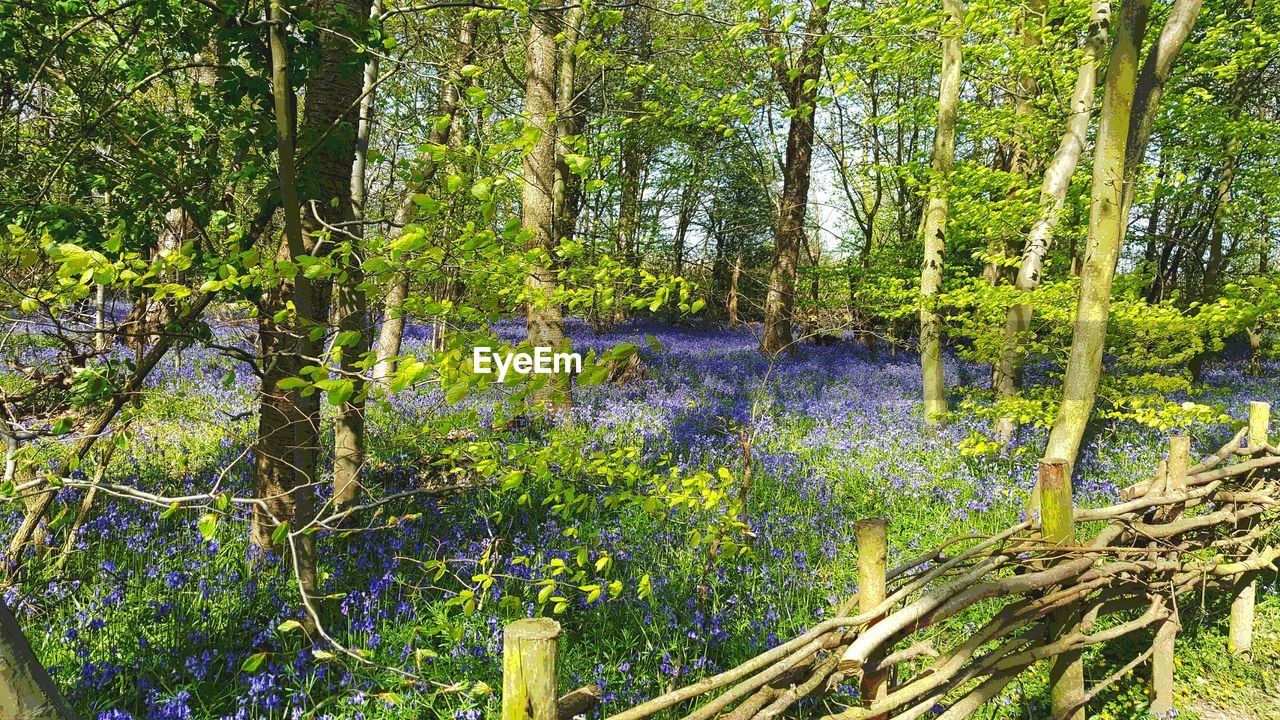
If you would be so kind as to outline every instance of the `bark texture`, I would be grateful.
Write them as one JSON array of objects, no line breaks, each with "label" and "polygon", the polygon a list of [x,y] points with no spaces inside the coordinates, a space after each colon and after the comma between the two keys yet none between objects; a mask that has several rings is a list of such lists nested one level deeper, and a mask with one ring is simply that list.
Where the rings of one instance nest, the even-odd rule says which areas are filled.
[{"label": "bark texture", "polygon": [[[1054,156],[1046,169],[1040,190],[1039,212],[1026,239],[1022,260],[1015,281],[1018,290],[1029,293],[1039,287],[1046,257],[1052,243],[1076,167],[1085,146],[1095,94],[1099,63],[1105,51],[1111,12],[1109,0],[1094,0],[1084,52],[1070,103],[1071,115]],[[1001,355],[992,381],[999,400],[1007,401],[1018,392],[1026,336],[1029,331],[1033,312],[1030,303],[1018,302],[1007,311]],[[1006,416],[997,422],[995,433],[1000,442],[1009,443],[1017,429],[1017,418]]]},{"label": "bark texture", "polygon": [[1105,80],[1104,95],[1094,159],[1088,239],[1081,275],[1082,281],[1068,363],[1063,385],[1063,397],[1046,446],[1045,457],[1064,459],[1070,468],[1074,464],[1096,397],[1106,336],[1113,278],[1125,232],[1124,196],[1126,157],[1139,65],[1139,55],[1152,0],[1126,0],[1117,23]]},{"label": "bark texture", "polygon": [[4,602],[0,600],[0,716],[8,720],[75,720],[77,716],[60,694],[55,683],[35,655],[15,617]]},{"label": "bark texture", "polygon": [[[526,48],[525,77],[526,81],[524,110],[527,123],[538,131],[537,139],[523,156],[522,225],[531,234],[527,248],[538,255],[528,274],[527,335],[530,346],[560,350],[566,343],[561,303],[558,297],[554,255],[556,243],[553,194],[556,172],[556,129],[552,119],[556,109],[556,74],[557,56],[555,39],[563,0],[550,0],[532,9]],[[566,409],[572,402],[568,377],[552,377],[537,397],[538,401],[557,409]]]},{"label": "bark texture", "polygon": [[942,67],[939,89],[938,120],[932,152],[932,181],[927,206],[921,227],[921,238],[924,251],[921,274],[920,345],[923,385],[923,398],[926,424],[937,425],[946,409],[945,378],[942,356],[942,321],[937,305],[943,277],[945,240],[949,210],[948,187],[955,154],[955,132],[958,114],[962,56],[961,52],[964,12],[962,0],[943,0],[946,16],[942,30]]},{"label": "bark texture", "polygon": [[800,251],[805,241],[805,219],[808,203],[814,140],[814,114],[825,51],[829,0],[817,0],[812,7],[805,28],[805,38],[794,68],[788,67],[777,54],[782,47],[777,34],[771,31],[765,34],[775,52],[774,73],[777,81],[783,86],[791,113],[783,172],[783,184],[774,236],[775,249],[767,287],[764,310],[764,328],[759,350],[766,354],[777,354],[792,347],[796,274]]}]

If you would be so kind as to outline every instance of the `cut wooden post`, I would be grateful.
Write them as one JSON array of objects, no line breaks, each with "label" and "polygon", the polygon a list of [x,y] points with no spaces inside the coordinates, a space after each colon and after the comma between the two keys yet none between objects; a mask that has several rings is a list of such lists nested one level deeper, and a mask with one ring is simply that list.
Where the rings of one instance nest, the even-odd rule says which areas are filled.
[{"label": "cut wooden post", "polygon": [[[1066,461],[1058,458],[1045,458],[1040,463],[1039,478],[1042,536],[1049,543],[1072,546],[1075,542],[1074,514],[1071,484]],[[1051,660],[1050,674],[1052,717],[1061,720],[1085,720],[1087,716],[1082,700],[1085,692],[1084,673],[1080,650],[1057,655]],[[1055,634],[1060,635],[1071,632],[1078,623],[1078,608],[1071,606],[1056,615],[1054,625]]]},{"label": "cut wooden post", "polygon": [[1270,407],[1268,402],[1252,401],[1249,407],[1249,426],[1248,445],[1253,446],[1265,445],[1268,441],[1268,434],[1270,419]]},{"label": "cut wooden post", "polygon": [[[1166,493],[1180,493],[1186,489],[1186,477],[1189,466],[1190,452],[1190,436],[1172,436],[1169,440],[1169,457],[1165,463]],[[1179,503],[1168,508],[1164,515],[1164,521],[1170,521],[1180,516],[1185,509],[1185,504]]]},{"label": "cut wooden post", "polygon": [[[1175,607],[1172,614],[1158,626],[1153,645],[1151,690],[1152,696],[1149,713],[1158,717],[1167,717],[1173,709],[1173,698],[1175,667],[1174,660],[1179,619]],[[1166,489],[1170,494],[1185,490],[1185,477],[1189,464],[1190,438],[1186,436],[1172,436],[1170,440],[1169,455],[1166,463]],[[1185,508],[1180,504],[1168,508],[1163,518],[1166,522],[1177,518]],[[1175,599],[1170,597],[1168,602],[1173,603]]]},{"label": "cut wooden post", "polygon": [[1160,624],[1155,635],[1152,659],[1152,701],[1149,707],[1149,713],[1161,718],[1168,717],[1173,707],[1174,673],[1174,660],[1176,636],[1179,625],[1176,610]]},{"label": "cut wooden post", "polygon": [[[855,532],[858,551],[857,568],[859,590],[858,594],[859,610],[865,613],[882,603],[886,597],[887,537],[887,521],[881,517],[855,522]],[[861,698],[864,705],[887,696],[889,669],[864,671],[861,688]],[[875,716],[870,720],[878,720],[886,716]]]},{"label": "cut wooden post", "polygon": [[560,629],[559,623],[549,618],[533,618],[515,621],[504,628],[502,720],[557,720],[557,684],[556,667],[557,645]]},{"label": "cut wooden post", "polygon": [[[1256,588],[1252,572],[1241,576],[1241,581],[1236,584],[1237,591],[1232,602],[1229,626],[1228,646],[1231,652],[1237,655],[1246,656],[1251,653]],[[1249,423],[1248,444],[1255,447],[1267,444],[1270,419],[1270,406],[1267,402],[1252,401],[1249,408]]]},{"label": "cut wooden post", "polygon": [[1190,444],[1190,437],[1183,435],[1169,437],[1170,447],[1167,468],[1168,486],[1171,491],[1185,489],[1185,478],[1189,466]]}]

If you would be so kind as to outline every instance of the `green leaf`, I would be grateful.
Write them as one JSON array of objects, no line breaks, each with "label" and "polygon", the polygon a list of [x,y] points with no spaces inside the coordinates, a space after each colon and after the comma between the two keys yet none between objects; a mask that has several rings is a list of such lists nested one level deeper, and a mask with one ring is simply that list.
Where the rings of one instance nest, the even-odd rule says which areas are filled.
[{"label": "green leaf", "polygon": [[469,385],[465,380],[451,385],[446,391],[445,398],[447,402],[452,403],[458,402],[466,396],[469,390]]},{"label": "green leaf", "polygon": [[55,435],[64,435],[71,431],[72,427],[72,420],[67,416],[61,416],[55,420],[50,431]]},{"label": "green leaf", "polygon": [[282,623],[278,626],[278,630],[283,633],[293,632],[301,629],[302,625],[299,621],[291,619]]},{"label": "green leaf", "polygon": [[286,377],[276,382],[276,389],[281,390],[291,390],[306,387],[310,385],[308,381],[299,377]]},{"label": "green leaf", "polygon": [[241,664],[241,671],[251,673],[256,671],[261,667],[267,656],[267,652],[260,652],[251,655]]},{"label": "green leaf", "polygon": [[198,520],[197,525],[198,530],[205,541],[211,541],[215,533],[218,521],[218,516],[211,513],[203,516]]},{"label": "green leaf", "polygon": [[272,532],[271,541],[273,545],[280,545],[284,543],[289,531],[289,521],[284,521],[277,525]]},{"label": "green leaf", "polygon": [[355,388],[354,381],[347,379],[325,379],[316,383],[316,387],[326,392],[329,405],[340,406],[348,402],[354,393]]},{"label": "green leaf", "polygon": [[357,345],[361,339],[362,335],[359,331],[349,330],[337,333],[332,344],[336,347],[353,347]]}]

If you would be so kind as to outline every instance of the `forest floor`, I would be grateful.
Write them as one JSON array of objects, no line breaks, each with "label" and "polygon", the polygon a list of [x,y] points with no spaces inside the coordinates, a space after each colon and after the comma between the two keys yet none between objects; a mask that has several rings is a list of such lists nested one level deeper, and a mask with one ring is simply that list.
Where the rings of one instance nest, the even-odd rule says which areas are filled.
[{"label": "forest floor", "polygon": [[[380,529],[323,534],[319,547],[326,627],[371,666],[307,646],[288,621],[298,618],[296,588],[278,562],[248,550],[246,518],[232,511],[203,537],[197,510],[168,513],[127,500],[99,501],[60,577],[37,572],[4,591],[40,655],[85,717],[97,720],[486,717],[497,713],[502,623],[532,613],[554,614],[566,628],[560,670],[563,685],[602,684],[607,714],[741,661],[815,623],[854,589],[853,520],[876,515],[890,519],[891,566],[953,535],[1001,529],[1020,518],[1044,431],[1025,427],[1012,454],[963,453],[985,423],[959,417],[941,432],[926,431],[920,417],[918,364],[913,354],[844,343],[815,347],[773,365],[759,357],[749,331],[655,326],[626,326],[601,337],[574,325],[575,348],[639,345],[645,373],[620,384],[578,388],[572,417],[562,424],[526,423],[506,390],[490,389],[451,404],[437,386],[411,389],[369,406],[370,482],[384,492],[464,480],[468,490],[440,498],[413,498],[364,519]],[[129,444],[113,458],[107,479],[162,492],[204,491],[215,481],[237,493],[251,492],[251,409],[258,381],[246,365],[193,349],[162,369]],[[1260,581],[1258,634],[1252,662],[1239,661],[1226,652],[1222,598],[1208,598],[1183,616],[1178,681],[1180,718],[1280,717],[1280,591],[1273,575]],[[1096,431],[1083,451],[1077,502],[1101,506],[1154,468],[1166,444],[1161,431],[1119,422]],[[1212,367],[1203,401],[1244,419],[1249,400],[1280,401],[1280,368],[1268,364],[1258,376],[1229,363]],[[1044,718],[1046,698],[1042,668],[978,715],[991,718]],[[1141,667],[1090,707],[1099,720],[1145,717],[1146,683]],[[1089,673],[1105,676],[1133,655],[1122,643],[1088,654]],[[959,394],[982,392],[983,369],[951,361],[949,384]],[[1225,425],[1191,427],[1194,453],[1218,447],[1235,428]],[[743,528],[731,523],[744,469],[746,440],[752,470]],[[220,328],[224,343],[252,345],[247,328]],[[426,338],[415,328],[408,351],[422,350]],[[0,526],[12,528],[20,513],[10,508]],[[801,706],[806,715],[821,714],[824,703]],[[66,507],[79,507],[80,494],[67,492]],[[408,685],[401,671],[427,682]]]}]

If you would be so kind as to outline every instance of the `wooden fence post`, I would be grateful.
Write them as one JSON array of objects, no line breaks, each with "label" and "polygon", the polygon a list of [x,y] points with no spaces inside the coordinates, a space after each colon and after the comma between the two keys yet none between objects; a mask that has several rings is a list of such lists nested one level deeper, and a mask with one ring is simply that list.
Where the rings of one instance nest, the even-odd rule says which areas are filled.
[{"label": "wooden fence post", "polygon": [[[1176,606],[1176,598],[1169,597],[1171,614],[1158,628],[1154,641],[1152,660],[1152,701],[1149,708],[1150,714],[1160,717],[1167,717],[1173,708],[1174,672],[1174,661],[1176,637],[1180,624]],[[1172,436],[1170,440],[1169,456],[1165,464],[1166,490],[1170,493],[1182,492],[1185,488],[1185,476],[1189,466],[1190,438],[1186,436]],[[1175,505],[1166,510],[1166,520],[1173,520],[1181,514],[1183,505]]]},{"label": "wooden fence post", "polygon": [[[859,590],[858,599],[860,612],[868,612],[886,599],[887,521],[882,518],[872,518],[855,522],[855,534],[858,551],[857,566]],[[865,705],[887,696],[889,669],[879,669],[864,672],[861,687],[861,699]],[[877,720],[886,716],[880,715],[870,720]]]},{"label": "wooden fence post", "polygon": [[556,662],[558,638],[561,630],[558,622],[548,618],[530,618],[509,623],[504,630],[502,720],[557,720],[557,681]]},{"label": "wooden fence post", "polygon": [[[1039,473],[1040,503],[1042,535],[1048,544],[1073,545],[1075,541],[1074,512],[1071,483],[1067,471],[1067,461],[1056,458],[1045,458],[1040,462]],[[1085,692],[1084,672],[1081,654],[1079,650],[1056,655],[1051,661],[1050,674],[1052,717],[1059,720],[1086,720],[1087,716],[1082,700]],[[1074,630],[1079,621],[1077,608],[1071,607],[1060,612],[1052,625],[1056,634],[1065,634]]]},{"label": "wooden fence post", "polygon": [[[1252,573],[1241,575],[1231,607],[1229,627],[1229,648],[1232,653],[1245,657],[1251,653],[1256,587]],[[1267,402],[1252,401],[1249,407],[1249,423],[1248,444],[1252,447],[1267,444],[1270,419],[1270,406]]]}]

